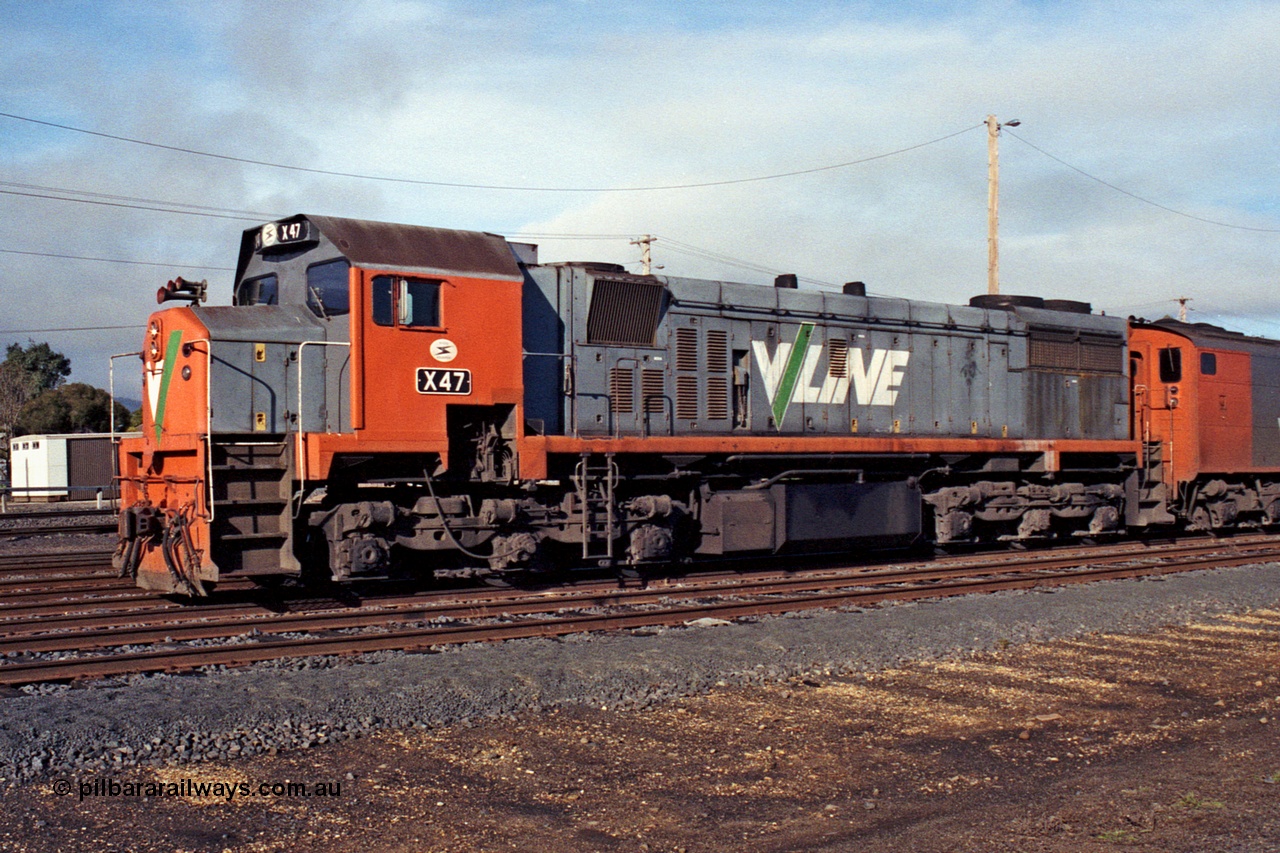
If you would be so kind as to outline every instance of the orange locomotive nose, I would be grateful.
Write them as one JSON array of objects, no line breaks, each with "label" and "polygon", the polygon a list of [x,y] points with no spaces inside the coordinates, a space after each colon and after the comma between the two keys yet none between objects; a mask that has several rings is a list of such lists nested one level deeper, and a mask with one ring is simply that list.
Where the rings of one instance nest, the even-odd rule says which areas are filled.
[{"label": "orange locomotive nose", "polygon": [[198,595],[203,593],[203,581],[216,579],[216,568],[209,559],[211,509],[207,487],[207,379],[209,367],[209,333],[190,307],[154,313],[149,321],[143,349],[143,420],[141,437],[121,442],[121,489],[123,504],[116,568],[133,577],[144,588]]},{"label": "orange locomotive nose", "polygon": [[[298,215],[244,232],[232,307],[183,306],[152,315],[143,346],[144,435],[122,446],[123,509],[116,566],[143,587],[198,596],[232,577],[300,575],[305,562],[335,577],[385,575],[403,537],[431,547],[439,541],[432,531],[418,537],[407,508],[377,501],[410,477],[471,469],[477,440],[485,446],[490,480],[515,477],[515,457],[502,449],[515,438],[521,399],[521,273],[510,246],[497,235]],[[204,285],[176,280],[161,291],[170,299],[202,300]],[[452,496],[445,503],[454,513],[470,503]]]}]

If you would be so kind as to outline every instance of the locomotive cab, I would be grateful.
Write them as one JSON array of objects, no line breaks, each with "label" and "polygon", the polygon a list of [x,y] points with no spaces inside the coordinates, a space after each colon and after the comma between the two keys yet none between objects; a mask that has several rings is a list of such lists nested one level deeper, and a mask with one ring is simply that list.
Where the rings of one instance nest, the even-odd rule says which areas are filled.
[{"label": "locomotive cab", "polygon": [[[493,446],[514,441],[520,395],[520,268],[507,243],[495,235],[301,215],[244,232],[231,307],[191,305],[160,310],[151,316],[144,348],[144,435],[121,446],[123,510],[116,566],[146,588],[200,595],[208,584],[243,576],[299,574],[311,546],[310,515],[345,491],[396,488],[406,471],[435,478],[476,463],[472,437],[494,434],[487,457],[494,476],[513,476],[514,453],[493,453]],[[328,560],[336,575],[387,569],[387,546],[361,546],[362,537],[338,535]],[[462,304],[483,304],[486,311],[461,311]],[[467,437],[451,446],[450,435]]]},{"label": "locomotive cab", "polygon": [[1280,465],[1280,345],[1205,324],[1187,324],[1168,318],[1153,322],[1134,322],[1130,343],[1133,372],[1133,432],[1143,445],[1145,502],[1169,507],[1161,521],[1173,521],[1175,515],[1196,530],[1265,526],[1280,522],[1280,484],[1273,473]]}]

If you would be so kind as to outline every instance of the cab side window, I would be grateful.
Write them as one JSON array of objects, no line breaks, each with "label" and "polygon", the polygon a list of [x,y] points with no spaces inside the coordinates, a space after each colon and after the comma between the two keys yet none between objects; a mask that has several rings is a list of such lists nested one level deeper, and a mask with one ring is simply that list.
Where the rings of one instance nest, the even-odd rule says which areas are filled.
[{"label": "cab side window", "polygon": [[395,318],[393,292],[395,281],[391,276],[375,276],[372,283],[372,318],[375,324],[385,326],[394,326]]},{"label": "cab side window", "polygon": [[321,317],[334,317],[349,313],[349,288],[348,284],[350,264],[343,258],[311,265],[307,270],[307,303],[312,312]]},{"label": "cab side window", "polygon": [[1159,378],[1162,383],[1173,383],[1182,381],[1182,369],[1181,348],[1170,347],[1159,350]]},{"label": "cab side window", "polygon": [[237,294],[236,304],[241,306],[258,305],[278,305],[278,279],[276,274],[272,273],[242,282]]},{"label": "cab side window", "polygon": [[386,326],[419,327],[436,328],[441,326],[440,294],[442,282],[396,276],[375,276],[372,283],[372,318],[376,324]]}]

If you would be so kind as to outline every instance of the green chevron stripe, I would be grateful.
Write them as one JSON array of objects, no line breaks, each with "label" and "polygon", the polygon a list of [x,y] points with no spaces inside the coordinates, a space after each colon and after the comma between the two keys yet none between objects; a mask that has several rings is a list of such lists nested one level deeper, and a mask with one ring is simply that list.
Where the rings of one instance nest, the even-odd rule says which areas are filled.
[{"label": "green chevron stripe", "polygon": [[808,351],[808,345],[815,327],[815,323],[802,323],[795,340],[773,401],[772,410],[776,427],[781,430],[785,415],[791,401],[797,381]]},{"label": "green chevron stripe", "polygon": [[160,442],[167,401],[167,395],[180,347],[182,335],[181,329],[169,333],[163,371],[154,420],[155,435],[156,443]]}]

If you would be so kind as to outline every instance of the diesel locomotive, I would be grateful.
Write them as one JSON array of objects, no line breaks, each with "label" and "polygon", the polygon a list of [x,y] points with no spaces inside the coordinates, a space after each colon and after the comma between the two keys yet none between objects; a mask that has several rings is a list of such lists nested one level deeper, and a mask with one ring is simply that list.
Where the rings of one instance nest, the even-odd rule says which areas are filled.
[{"label": "diesel locomotive", "polygon": [[712,557],[981,542],[1096,538],[1170,524],[1204,530],[1275,524],[1280,512],[1280,344],[1209,327],[1098,316],[1084,303],[1023,297],[977,297],[966,307],[868,296],[857,281],[839,293],[800,290],[791,275],[766,286],[631,273],[604,263],[538,263],[536,247],[491,234],[299,214],[243,232],[231,307],[202,306],[205,285],[173,280],[157,296],[177,303],[151,315],[143,342],[143,435],[121,444],[118,569],[146,588],[200,596],[225,579],[316,575],[341,581],[437,571],[532,572],[568,565],[639,567]]}]

